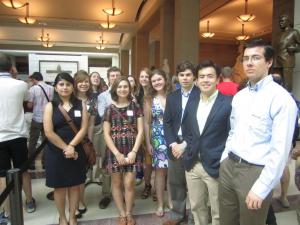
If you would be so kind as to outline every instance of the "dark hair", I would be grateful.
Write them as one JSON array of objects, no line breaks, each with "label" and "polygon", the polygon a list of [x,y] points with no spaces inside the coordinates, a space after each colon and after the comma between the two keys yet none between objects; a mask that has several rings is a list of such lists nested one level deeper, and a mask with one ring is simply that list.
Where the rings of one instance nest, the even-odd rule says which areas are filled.
[{"label": "dark hair", "polygon": [[89,89],[86,94],[89,97],[91,94],[91,85],[90,78],[87,72],[83,70],[80,70],[76,72],[74,76],[74,91],[76,96],[78,92],[77,85],[77,84],[84,81],[84,80],[88,79],[90,85]]},{"label": "dark hair", "polygon": [[223,78],[230,78],[232,76],[233,70],[231,67],[227,66],[226,66],[222,68],[221,73]]},{"label": "dark hair", "polygon": [[186,61],[183,61],[179,64],[178,64],[176,68],[176,72],[177,76],[180,72],[184,72],[187,69],[191,70],[191,71],[195,77],[195,68],[193,64],[189,61],[185,60]]},{"label": "dark hair", "polygon": [[164,89],[166,93],[167,94],[170,90],[170,86],[168,82],[168,79],[166,74],[163,70],[159,69],[155,69],[155,71],[154,69],[150,75],[149,80],[150,78],[150,88],[149,95],[153,98],[156,94],[157,93],[155,89],[154,89],[152,85],[151,78],[155,75],[159,75],[163,77],[165,81],[165,85]]},{"label": "dark hair", "polygon": [[29,77],[29,78],[34,79],[38,81],[43,81],[43,77],[41,73],[39,72],[35,72],[30,76]]},{"label": "dark hair", "polygon": [[135,86],[134,87],[132,91],[131,89],[132,94],[137,95],[138,85],[137,79],[132,75],[128,75],[127,79],[128,78],[130,77],[133,78],[134,82],[135,82]]},{"label": "dark hair", "polygon": [[265,59],[267,62],[273,59],[274,55],[274,48],[268,43],[262,39],[260,38],[256,39],[253,39],[246,43],[245,45],[245,49],[249,48],[260,47],[264,48],[264,55]]},{"label": "dark hair", "polygon": [[217,77],[220,77],[221,71],[220,67],[212,61],[210,60],[205,60],[203,61],[199,64],[198,64],[196,68],[196,73],[198,77],[198,72],[203,69],[206,68],[211,67],[215,70]]},{"label": "dark hair", "polygon": [[113,84],[110,91],[112,100],[116,101],[117,103],[119,96],[117,94],[117,89],[119,85],[122,81],[126,81],[128,83],[129,89],[129,93],[127,97],[128,101],[131,101],[132,100],[131,89],[130,83],[126,76],[120,76],[122,77],[118,77]]},{"label": "dark hair", "polygon": [[6,55],[2,53],[0,53],[0,72],[10,72],[12,65],[10,58]]},{"label": "dark hair", "polygon": [[[65,80],[73,85],[74,88],[74,80],[72,76],[68,73],[64,72],[62,72],[58,74],[55,79],[54,82],[53,86],[55,87],[60,81]],[[55,90],[54,92],[53,101],[52,101],[55,106],[57,106],[62,103],[62,101],[59,96],[57,92]],[[70,103],[74,105],[75,104],[79,101],[75,96],[73,92],[70,97]]]},{"label": "dark hair", "polygon": [[103,79],[101,79],[101,77],[99,73],[95,71],[91,73],[90,72],[89,79],[91,84],[91,88],[93,91],[92,85],[93,87],[91,80],[91,78],[93,74],[97,74],[99,77],[100,82],[98,87],[97,88],[97,93],[100,93],[102,91],[102,87],[104,84],[103,83]]},{"label": "dark hair", "polygon": [[118,67],[114,66],[112,67],[110,67],[107,71],[107,79],[109,79],[110,73],[113,72],[120,72],[121,76],[122,74],[122,73],[120,69]]}]

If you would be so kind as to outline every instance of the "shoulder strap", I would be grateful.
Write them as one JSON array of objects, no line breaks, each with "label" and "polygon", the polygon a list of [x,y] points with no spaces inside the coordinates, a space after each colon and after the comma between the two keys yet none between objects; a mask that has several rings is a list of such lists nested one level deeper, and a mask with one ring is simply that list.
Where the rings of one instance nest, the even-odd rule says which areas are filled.
[{"label": "shoulder strap", "polygon": [[63,108],[61,104],[59,104],[58,107],[61,112],[63,115],[66,121],[76,135],[78,132],[78,130],[76,126],[71,118],[68,114],[66,110]]},{"label": "shoulder strap", "polygon": [[38,85],[42,90],[48,102],[50,101],[48,96],[47,95],[44,89],[41,85]]}]

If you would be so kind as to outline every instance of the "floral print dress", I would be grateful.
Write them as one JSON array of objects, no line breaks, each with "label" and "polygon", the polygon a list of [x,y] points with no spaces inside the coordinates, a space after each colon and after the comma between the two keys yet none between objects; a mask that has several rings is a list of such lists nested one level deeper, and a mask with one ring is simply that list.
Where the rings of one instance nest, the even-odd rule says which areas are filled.
[{"label": "floral print dress", "polygon": [[153,149],[152,162],[152,166],[155,168],[168,168],[167,147],[166,142],[164,137],[163,124],[163,118],[164,110],[160,103],[158,98],[154,96],[152,104],[152,112],[151,133],[151,142]]}]

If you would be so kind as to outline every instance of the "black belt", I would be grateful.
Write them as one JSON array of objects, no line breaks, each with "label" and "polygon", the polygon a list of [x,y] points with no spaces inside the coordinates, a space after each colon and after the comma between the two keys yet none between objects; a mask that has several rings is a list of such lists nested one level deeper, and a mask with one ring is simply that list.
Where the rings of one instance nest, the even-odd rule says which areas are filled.
[{"label": "black belt", "polygon": [[260,165],[252,163],[249,162],[243,159],[237,155],[232,152],[229,152],[228,155],[230,159],[238,163],[242,163],[253,166],[264,167],[264,165]]}]

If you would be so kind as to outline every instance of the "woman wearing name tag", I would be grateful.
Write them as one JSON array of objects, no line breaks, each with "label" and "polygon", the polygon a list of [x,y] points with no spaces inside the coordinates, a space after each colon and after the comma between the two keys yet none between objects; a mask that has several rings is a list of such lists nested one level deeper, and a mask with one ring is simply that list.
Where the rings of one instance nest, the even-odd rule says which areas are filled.
[{"label": "woman wearing name tag", "polygon": [[[55,79],[54,85],[55,89],[53,101],[48,103],[45,108],[44,117],[44,129],[48,142],[45,149],[46,186],[54,188],[54,199],[59,215],[59,225],[77,225],[77,220],[75,214],[78,203],[80,190],[79,188],[80,184],[84,183],[86,177],[85,172],[86,160],[84,151],[80,143],[87,133],[88,125],[88,115],[85,103],[78,99],[73,95],[74,87],[74,80],[68,73],[59,73]],[[61,110],[65,110],[79,131],[75,134],[66,120]],[[68,195],[69,215],[69,219],[67,219],[65,212],[65,204],[66,195]],[[60,105],[64,109],[59,109]]]},{"label": "woman wearing name tag", "polygon": [[142,157],[138,153],[143,137],[143,112],[139,105],[132,100],[130,84],[126,77],[123,76],[116,79],[111,89],[111,95],[113,102],[106,110],[103,119],[104,119],[103,126],[104,138],[107,145],[107,152],[105,160],[105,165],[107,169],[111,174],[112,182],[112,194],[120,215],[118,221],[118,225],[136,225],[135,221],[132,216],[135,194],[135,180],[136,172],[142,170]]}]

